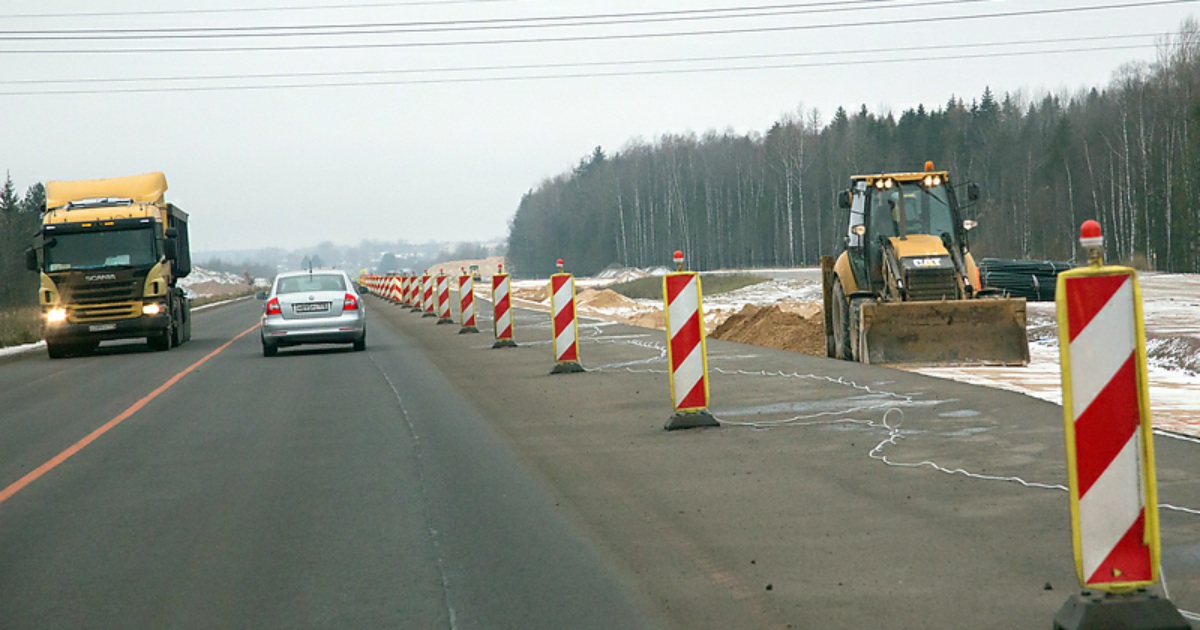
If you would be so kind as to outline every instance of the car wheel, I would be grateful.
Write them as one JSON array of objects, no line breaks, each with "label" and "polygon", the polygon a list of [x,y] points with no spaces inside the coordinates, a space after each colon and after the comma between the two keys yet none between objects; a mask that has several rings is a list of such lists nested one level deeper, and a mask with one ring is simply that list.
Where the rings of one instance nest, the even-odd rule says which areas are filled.
[{"label": "car wheel", "polygon": [[353,347],[354,351],[364,351],[366,348],[366,335],[365,330],[361,338],[353,342]]},{"label": "car wheel", "polygon": [[278,351],[278,345],[274,343],[269,342],[264,339],[262,342],[262,351],[264,357],[272,357],[277,355]]}]

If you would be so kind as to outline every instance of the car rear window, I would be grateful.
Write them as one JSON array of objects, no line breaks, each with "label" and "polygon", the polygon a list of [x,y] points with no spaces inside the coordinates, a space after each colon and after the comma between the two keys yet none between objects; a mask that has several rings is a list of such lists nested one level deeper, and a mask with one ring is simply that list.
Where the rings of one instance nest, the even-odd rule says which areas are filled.
[{"label": "car rear window", "polygon": [[340,275],[324,274],[311,274],[311,275],[287,277],[279,280],[276,294],[283,294],[318,291],[342,291],[346,290],[345,282]]}]

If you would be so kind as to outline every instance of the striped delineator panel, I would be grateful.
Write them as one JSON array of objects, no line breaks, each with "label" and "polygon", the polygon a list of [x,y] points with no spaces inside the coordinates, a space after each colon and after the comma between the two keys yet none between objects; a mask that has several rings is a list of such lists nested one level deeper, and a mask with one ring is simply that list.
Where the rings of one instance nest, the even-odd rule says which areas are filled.
[{"label": "striped delineator panel", "polygon": [[434,313],[434,280],[432,276],[428,275],[422,275],[422,286],[423,296],[422,303],[424,311],[428,313]]},{"label": "striped delineator panel", "polygon": [[1114,267],[1083,268],[1061,274],[1058,287],[1060,343],[1062,358],[1065,426],[1067,439],[1073,535],[1077,572],[1082,586],[1104,590],[1123,590],[1157,581],[1159,550],[1152,436],[1146,386],[1144,336],[1136,274],[1130,269]]},{"label": "striped delineator panel", "polygon": [[449,276],[440,273],[437,277],[436,291],[437,289],[437,312],[439,319],[445,320],[449,320],[451,315],[450,293]]},{"label": "striped delineator panel", "polygon": [[458,279],[460,302],[460,312],[461,326],[473,329],[476,325],[476,321],[474,303],[474,289],[472,276],[468,275],[461,275]]},{"label": "striped delineator panel", "polygon": [[388,298],[391,302],[396,303],[400,302],[400,290],[401,278],[394,276],[388,278],[389,283]]},{"label": "striped delineator panel", "polygon": [[494,313],[493,317],[494,329],[494,335],[497,340],[507,339],[511,340],[513,336],[509,274],[494,274],[492,278],[492,298]]},{"label": "striped delineator panel", "polygon": [[696,272],[677,272],[664,276],[664,292],[666,316],[668,351],[668,361],[671,371],[670,384],[674,409],[678,412],[687,412],[707,409],[709,398],[705,341],[704,337],[700,278]]},{"label": "striped delineator panel", "polygon": [[560,273],[551,275],[553,330],[553,347],[556,362],[578,362],[579,358],[575,302],[575,289],[573,275],[568,273]]},{"label": "striped delineator panel", "polygon": [[401,279],[401,285],[400,289],[401,297],[400,301],[402,305],[409,306],[409,301],[411,286],[411,281],[409,276],[403,276]]}]

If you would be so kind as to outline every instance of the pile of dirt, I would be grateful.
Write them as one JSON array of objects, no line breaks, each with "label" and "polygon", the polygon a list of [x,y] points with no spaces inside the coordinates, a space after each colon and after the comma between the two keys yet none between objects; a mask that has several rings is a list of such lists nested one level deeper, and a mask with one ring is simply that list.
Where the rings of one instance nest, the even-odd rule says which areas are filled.
[{"label": "pile of dirt", "polygon": [[469,270],[471,265],[478,265],[480,274],[486,281],[497,272],[498,267],[505,262],[504,257],[490,257],[483,259],[459,260],[437,262],[437,263],[430,265],[429,270],[433,273],[437,273],[439,269],[444,270],[447,274],[456,275],[460,273],[464,270]]},{"label": "pile of dirt", "polygon": [[244,295],[255,292],[262,287],[240,283],[233,284],[214,281],[206,281],[188,285],[187,289],[197,296],[218,296],[223,297]]},{"label": "pile of dirt", "polygon": [[728,317],[710,336],[715,338],[819,356],[825,356],[825,342],[823,318],[819,305],[803,306],[808,303],[787,303],[780,305],[760,306],[747,305],[739,312]]},{"label": "pile of dirt", "polygon": [[637,309],[638,305],[635,301],[609,289],[586,289],[577,295],[576,300],[577,307],[583,309],[603,309],[607,310],[624,309]]},{"label": "pile of dirt", "polygon": [[550,293],[549,282],[534,287],[522,286],[512,286],[510,290],[511,294],[514,299],[540,303],[548,303],[551,296]]}]

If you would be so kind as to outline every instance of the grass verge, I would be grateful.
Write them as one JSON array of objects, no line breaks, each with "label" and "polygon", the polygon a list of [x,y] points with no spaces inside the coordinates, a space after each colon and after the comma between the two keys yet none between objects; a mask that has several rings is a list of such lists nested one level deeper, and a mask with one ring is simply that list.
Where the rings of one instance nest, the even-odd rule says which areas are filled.
[{"label": "grass verge", "polygon": [[0,310],[0,347],[7,347],[35,342],[41,340],[40,329],[40,307],[19,307]]},{"label": "grass verge", "polygon": [[[702,291],[707,295],[714,295],[733,291],[767,281],[767,278],[746,274],[707,274],[701,273]],[[662,299],[663,277],[646,277],[606,287],[616,292],[632,299]]]}]

